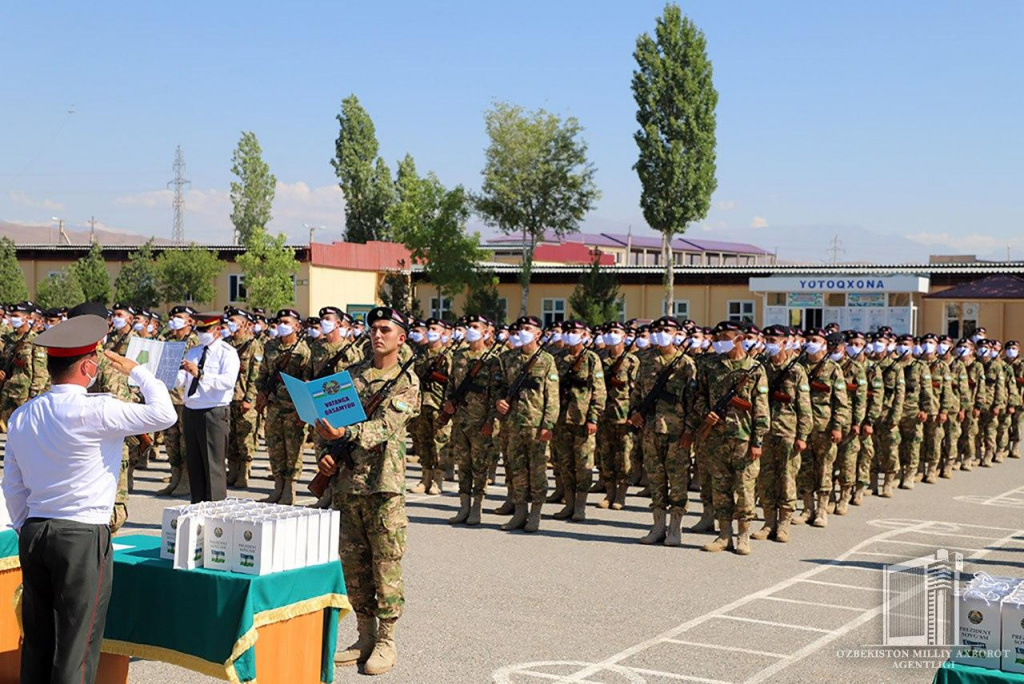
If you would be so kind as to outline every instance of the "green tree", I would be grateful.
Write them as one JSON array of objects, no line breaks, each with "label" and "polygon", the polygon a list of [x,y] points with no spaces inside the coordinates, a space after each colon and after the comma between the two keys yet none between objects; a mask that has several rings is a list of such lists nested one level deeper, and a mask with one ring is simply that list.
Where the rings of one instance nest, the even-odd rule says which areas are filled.
[{"label": "green tree", "polygon": [[506,317],[506,304],[500,296],[497,287],[499,280],[491,271],[482,270],[477,273],[473,283],[469,286],[463,312],[465,314],[474,314],[483,315],[496,324],[504,324]]},{"label": "green tree", "polygon": [[378,297],[382,305],[398,309],[415,317],[421,317],[421,311],[418,300],[415,298],[410,273],[407,269],[409,265],[403,260],[398,263],[401,270],[388,271],[384,276],[378,291]]},{"label": "green tree", "polygon": [[185,250],[167,249],[156,259],[160,278],[160,288],[161,298],[164,303],[171,304],[183,302],[211,303],[216,299],[215,279],[223,269],[223,264],[214,251],[201,248],[193,243]]},{"label": "green tree", "polygon": [[37,287],[36,302],[43,309],[59,307],[66,307],[70,308],[85,301],[85,296],[74,267],[72,266],[51,274],[45,279],[39,282]]},{"label": "green tree", "polygon": [[543,110],[527,113],[519,106],[498,102],[486,115],[486,127],[490,142],[487,152],[481,193],[475,201],[477,211],[488,225],[495,226],[505,234],[522,236],[524,244],[520,280],[522,288],[520,315],[526,314],[534,251],[537,243],[549,230],[558,238],[577,231],[583,217],[601,196],[594,182],[595,168],[586,158],[587,146],[581,136],[582,128],[574,117],[564,119]]},{"label": "green tree", "polygon": [[286,239],[284,234],[279,234],[275,237],[268,236],[265,231],[256,231],[251,237],[245,253],[238,257],[237,262],[243,271],[246,294],[246,302],[253,307],[261,307],[270,312],[295,303],[295,286],[293,278],[296,272],[295,251],[285,246]]},{"label": "green tree", "polygon": [[634,54],[637,66],[632,79],[632,88],[637,106],[636,118],[640,129],[633,135],[640,151],[635,167],[642,185],[641,205],[645,219],[651,227],[662,233],[662,249],[667,267],[664,281],[666,305],[670,311],[674,295],[674,268],[671,245],[674,235],[684,233],[688,225],[707,216],[711,196],[716,188],[716,108],[718,97],[712,81],[712,63],[707,57],[705,36],[689,18],[683,16],[678,5],[669,4],[657,21],[653,38],[646,33],[638,37]]},{"label": "green tree", "polygon": [[106,265],[101,246],[97,242],[93,242],[87,255],[78,260],[73,267],[84,296],[84,301],[106,304],[110,304],[112,292],[111,280]]},{"label": "green tree", "polygon": [[271,209],[276,190],[276,177],[270,172],[269,165],[262,159],[262,150],[256,135],[250,131],[243,132],[232,158],[232,173],[239,179],[231,183],[231,199],[233,206],[231,217],[235,232],[235,243],[246,245],[255,232],[264,230],[272,218]]},{"label": "green tree", "polygon": [[596,252],[590,267],[582,276],[568,299],[575,318],[582,320],[592,326],[618,319],[620,294],[617,277],[604,270],[600,262],[601,252]]},{"label": "green tree", "polygon": [[363,243],[373,240],[388,240],[390,235],[386,214],[393,200],[391,174],[386,162],[378,156],[379,147],[372,120],[353,93],[342,101],[341,112],[336,116],[339,126],[339,134],[336,143],[335,157],[331,161],[345,198],[345,239],[350,242]]},{"label": "green tree", "polygon": [[160,304],[160,277],[159,268],[153,255],[153,242],[151,238],[143,247],[129,256],[128,261],[122,268],[115,279],[114,288],[114,301],[128,304],[135,307],[152,308]]},{"label": "green tree", "polygon": [[10,239],[4,236],[0,241],[0,303],[15,303],[27,300],[29,296],[24,274],[18,262],[17,257],[16,244]]}]

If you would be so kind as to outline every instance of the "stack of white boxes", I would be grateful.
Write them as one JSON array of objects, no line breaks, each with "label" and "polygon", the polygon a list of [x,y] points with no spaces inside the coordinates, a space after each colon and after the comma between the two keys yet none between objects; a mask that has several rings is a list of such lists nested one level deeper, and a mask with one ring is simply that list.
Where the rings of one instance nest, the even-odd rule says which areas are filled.
[{"label": "stack of white boxes", "polygon": [[[1019,578],[995,577],[978,572],[961,590],[958,614],[958,645],[952,649],[952,658],[954,662],[992,669],[1007,669],[1007,665],[1013,665],[1015,647],[1009,644],[1017,634],[1017,640],[1023,642],[1021,620],[1024,614],[1020,604],[1024,604],[1024,589]],[[1007,626],[1011,613],[1016,615],[1016,625],[1013,630]],[[1004,649],[1012,651],[1010,657],[1001,657]],[[1023,672],[1024,667],[1018,665],[1010,671]]]},{"label": "stack of white boxes", "polygon": [[169,507],[163,511],[161,558],[172,560],[174,569],[193,569],[197,567],[253,575],[261,575],[326,563],[337,560],[340,528],[340,514],[336,511],[258,503],[247,499],[228,499],[221,501]]}]

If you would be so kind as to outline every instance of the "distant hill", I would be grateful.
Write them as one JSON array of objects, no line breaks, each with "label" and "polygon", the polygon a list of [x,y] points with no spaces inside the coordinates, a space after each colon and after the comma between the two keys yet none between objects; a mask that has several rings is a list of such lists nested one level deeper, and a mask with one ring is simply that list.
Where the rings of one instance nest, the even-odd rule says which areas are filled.
[{"label": "distant hill", "polygon": [[[29,225],[0,221],[0,237],[8,237],[17,244],[57,244],[59,236],[58,229],[55,225]],[[149,240],[150,236],[133,233],[115,231],[107,229],[97,228],[95,232],[96,237],[100,244],[107,245],[142,244]],[[90,241],[90,233],[88,229],[78,230],[65,227],[66,232],[72,244],[88,245]],[[154,238],[154,243],[160,245],[172,244],[171,240],[163,238]]]}]

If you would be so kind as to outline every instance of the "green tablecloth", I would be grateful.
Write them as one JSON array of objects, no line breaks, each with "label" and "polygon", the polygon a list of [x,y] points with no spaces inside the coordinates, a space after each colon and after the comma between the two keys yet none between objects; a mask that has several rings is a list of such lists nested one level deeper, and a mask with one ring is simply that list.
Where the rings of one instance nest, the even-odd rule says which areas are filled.
[{"label": "green tablecloth", "polygon": [[0,531],[0,571],[12,569],[20,566],[18,540],[18,535],[14,530],[10,528]]},{"label": "green tablecloth", "polygon": [[173,570],[171,561],[160,559],[160,538],[136,535],[113,538],[115,543],[134,548],[115,551],[113,585],[102,650],[109,653],[168,662],[232,682],[248,682],[256,678],[255,650],[258,627],[323,610],[325,627],[321,666],[321,681],[332,682],[338,619],[351,610],[346,594],[340,561],[258,577],[200,569],[188,571]]},{"label": "green tablecloth", "polygon": [[1019,684],[1024,682],[1024,675],[983,668],[946,661],[936,672],[934,679],[934,684]]}]

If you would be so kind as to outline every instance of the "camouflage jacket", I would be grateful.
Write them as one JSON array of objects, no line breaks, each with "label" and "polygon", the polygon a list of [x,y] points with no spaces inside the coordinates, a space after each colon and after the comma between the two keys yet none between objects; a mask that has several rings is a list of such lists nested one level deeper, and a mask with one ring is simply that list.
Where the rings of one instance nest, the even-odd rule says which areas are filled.
[{"label": "camouflage jacket", "polygon": [[255,401],[257,390],[256,384],[264,354],[263,344],[253,336],[239,341],[233,337],[228,341],[235,349],[239,357],[240,363],[240,369],[236,383],[232,400],[251,403]]},{"label": "camouflage jacket", "polygon": [[637,356],[625,351],[625,356],[616,373],[614,367],[619,357],[608,357],[603,360],[606,392],[605,410],[603,416],[603,420],[609,423],[620,424],[625,423],[629,416],[631,401],[631,396],[638,382],[641,363]]},{"label": "camouflage jacket", "polygon": [[641,364],[630,402],[631,406],[630,413],[640,412],[643,404],[654,388],[660,375],[666,371],[675,361],[675,365],[662,391],[655,401],[653,413],[642,416],[645,421],[645,428],[651,426],[655,434],[680,435],[688,429],[691,416],[691,401],[697,381],[697,370],[692,358],[677,350],[673,355],[664,355],[659,352],[648,355]]},{"label": "camouflage jacket", "polygon": [[1019,406],[1024,400],[1024,358],[1019,357],[1007,362],[1007,366],[1013,381],[1010,386],[1014,391],[1017,396],[1018,403],[1013,405]]},{"label": "camouflage jacket", "polygon": [[449,350],[443,346],[436,349],[425,349],[414,363],[413,368],[419,380],[421,391],[422,406],[426,408],[439,409],[443,402],[451,371],[452,356]]},{"label": "camouflage jacket", "polygon": [[559,423],[578,426],[588,423],[597,424],[604,411],[606,402],[606,392],[603,365],[599,356],[594,351],[584,350],[582,359],[567,348],[555,357],[556,365],[559,375],[559,404],[560,408]]},{"label": "camouflage jacket", "polygon": [[904,403],[902,419],[916,418],[918,412],[925,412],[934,416],[934,410],[937,406],[932,386],[932,379],[927,363],[920,359],[911,359],[909,362],[905,361],[901,363],[906,386],[906,398]]},{"label": "camouflage jacket", "polygon": [[965,363],[970,394],[970,404],[973,409],[982,410],[986,408],[986,402],[988,394],[988,390],[986,386],[986,373],[987,369],[983,363],[975,359],[968,365]]},{"label": "camouflage jacket", "polygon": [[985,393],[983,397],[979,402],[984,410],[990,410],[1004,407],[1006,403],[1006,385],[1004,377],[1002,364],[997,362],[997,360],[982,362],[985,372]]},{"label": "camouflage jacket", "polygon": [[[902,416],[906,398],[906,383],[901,364],[894,357],[888,357],[877,362],[876,366],[879,370],[882,384],[881,399],[881,405],[876,423],[878,425],[894,425],[898,423]],[[872,386],[872,392],[876,391]]]},{"label": "camouflage jacket", "polygon": [[33,330],[22,335],[12,331],[3,336],[3,359],[7,377],[3,387],[3,396],[22,402],[45,392],[49,386],[49,376],[47,368],[47,354],[44,348],[35,346],[33,342],[37,335]]},{"label": "camouflage jacket", "polygon": [[285,410],[294,410],[294,404],[279,374],[286,374],[304,381],[309,380],[309,367],[310,351],[306,342],[301,336],[297,336],[297,341],[290,345],[283,345],[279,338],[272,339],[265,347],[256,384],[258,393],[266,395],[268,401]]},{"label": "camouflage jacket", "polygon": [[[355,468],[342,467],[336,484],[342,492],[363,495],[379,493],[402,494],[405,488],[405,461],[407,424],[417,415],[420,404],[418,377],[407,371],[398,381],[378,410],[365,421],[349,427],[343,440],[354,448],[350,454]],[[363,361],[349,370],[360,398],[364,404],[389,380],[396,377],[402,368],[399,364],[380,370],[373,367],[372,362]]]},{"label": "camouflage jacket", "polygon": [[951,378],[951,384],[957,400],[957,411],[967,411],[972,408],[974,399],[974,393],[969,383],[969,378],[968,367],[962,359],[954,357],[949,362],[949,366]]},{"label": "camouflage jacket", "polygon": [[851,413],[846,381],[842,370],[839,365],[826,356],[821,362],[815,362],[805,359],[804,364],[808,374],[808,381],[811,388],[811,399],[814,418],[813,432],[836,431],[845,433],[851,425]]},{"label": "camouflage jacket", "polygon": [[[759,446],[769,431],[771,418],[768,395],[768,384],[766,372],[753,358],[730,359],[725,355],[717,355],[698,372],[692,403],[696,429],[718,401],[738,383],[745,373],[754,369],[752,377],[737,394],[713,429],[716,433],[723,431],[726,437],[743,441],[749,441]],[[750,408],[738,405],[741,401]]]},{"label": "camouflage jacket", "polygon": [[771,359],[764,365],[769,387],[777,387],[769,399],[771,414],[770,434],[783,438],[806,441],[813,427],[813,413],[811,405],[810,390],[806,371],[800,363],[793,364],[780,381],[779,377],[790,362],[789,358],[780,365]]},{"label": "camouflage jacket", "polygon": [[109,335],[104,347],[105,350],[109,350],[123,356],[127,355],[127,352],[130,341],[135,335],[131,325],[126,325],[123,333],[119,333],[112,331]]},{"label": "camouflage jacket", "polygon": [[310,378],[314,379],[331,375],[344,371],[356,363],[363,360],[361,353],[357,351],[356,344],[344,338],[334,343],[321,339],[311,345]]},{"label": "camouflage jacket", "polygon": [[1002,358],[996,360],[1001,364],[1004,379],[1006,399],[1006,406],[1013,407],[1019,407],[1021,404],[1021,396],[1016,381],[1015,370],[1009,362]]},{"label": "camouflage jacket", "polygon": [[936,413],[941,412],[950,415],[954,415],[960,410],[954,387],[953,376],[948,363],[943,358],[937,358],[929,363],[929,371],[932,377],[933,405],[937,408]]},{"label": "camouflage jacket", "polygon": [[[554,358],[546,351],[541,351],[528,376],[517,398],[513,401],[509,412],[504,418],[504,423],[527,427],[533,427],[554,430],[559,414],[559,378]],[[505,398],[510,388],[533,354],[528,354],[518,349],[503,355],[495,370],[493,389],[496,401]]]},{"label": "camouflage jacket", "polygon": [[[866,362],[861,358],[854,359],[847,357],[842,364],[848,397],[850,401],[851,425],[860,426],[866,418],[868,399],[868,386],[866,368]],[[864,357],[862,352],[860,357]]]},{"label": "camouflage jacket", "polygon": [[873,359],[866,359],[865,364],[865,376],[867,387],[867,400],[863,424],[874,426],[878,421],[883,409],[884,393],[883,371],[879,362]]},{"label": "camouflage jacket", "polygon": [[[497,351],[486,358],[468,386],[468,391],[461,406],[458,406],[452,421],[466,425],[480,426],[492,418],[492,407],[498,397],[493,395],[491,383],[498,367]],[[485,348],[476,352],[467,348],[455,353],[452,365],[450,381],[447,385],[445,400],[453,400],[456,391],[473,369],[477,361],[488,355],[490,350]]]}]

